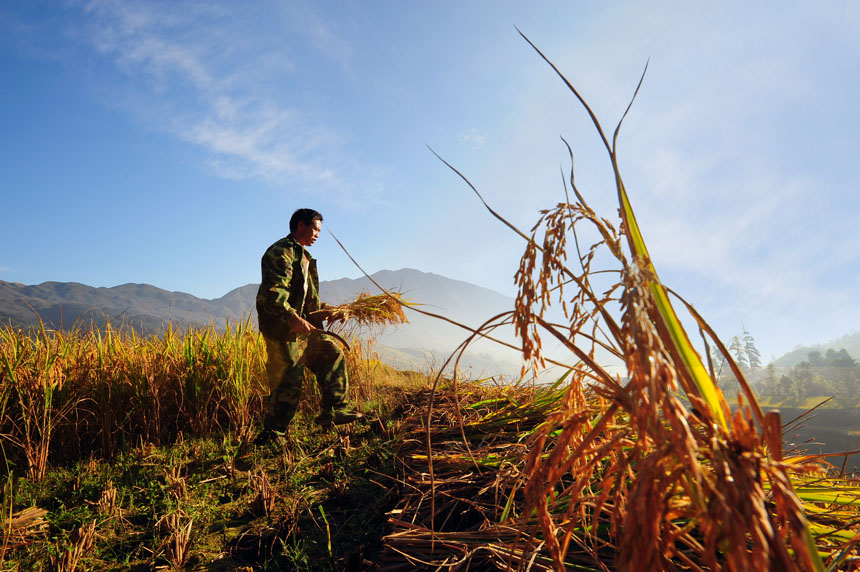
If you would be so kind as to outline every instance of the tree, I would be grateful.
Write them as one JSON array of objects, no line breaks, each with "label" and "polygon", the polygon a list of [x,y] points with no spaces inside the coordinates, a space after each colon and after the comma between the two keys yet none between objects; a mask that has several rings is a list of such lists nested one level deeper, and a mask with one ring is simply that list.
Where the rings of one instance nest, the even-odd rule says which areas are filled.
[{"label": "tree", "polygon": [[827,377],[846,398],[853,399],[857,389],[858,369],[858,365],[843,347],[838,352],[828,348],[823,360],[826,364],[826,372],[822,374]]},{"label": "tree", "polygon": [[825,362],[823,357],[820,351],[816,350],[813,350],[808,353],[808,363],[813,366],[816,367],[822,366]]},{"label": "tree", "polygon": [[729,345],[729,350],[734,357],[736,362],[742,371],[748,371],[750,367],[745,348],[743,342],[739,336],[736,335],[732,337],[730,347]]},{"label": "tree", "polygon": [[795,391],[796,385],[793,379],[786,375],[782,375],[778,383],[778,391],[777,395],[780,397],[791,397],[795,395]]},{"label": "tree", "polygon": [[743,348],[747,358],[750,370],[755,371],[761,368],[761,356],[759,351],[755,345],[754,339],[750,333],[744,328],[743,333],[744,334],[743,341]]},{"label": "tree", "polygon": [[766,373],[762,383],[763,391],[763,395],[778,395],[778,381],[776,375],[774,363],[771,363],[766,366]]},{"label": "tree", "polygon": [[814,390],[813,385],[813,377],[812,366],[810,362],[805,361],[796,365],[793,369],[792,374],[797,386],[797,396],[801,398],[811,395]]},{"label": "tree", "polygon": [[825,361],[828,365],[836,367],[844,367],[848,368],[857,366],[856,361],[852,358],[844,348],[837,351],[830,349],[827,350],[825,356]]}]

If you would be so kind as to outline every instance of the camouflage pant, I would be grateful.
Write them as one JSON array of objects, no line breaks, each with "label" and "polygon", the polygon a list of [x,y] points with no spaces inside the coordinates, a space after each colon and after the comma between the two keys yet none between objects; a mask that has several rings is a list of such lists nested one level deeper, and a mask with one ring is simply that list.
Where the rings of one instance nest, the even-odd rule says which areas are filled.
[{"label": "camouflage pant", "polygon": [[270,391],[264,428],[285,431],[295,415],[300,399],[305,366],[315,375],[322,397],[322,410],[336,409],[345,405],[348,379],[344,353],[339,344],[329,336],[315,332],[305,338],[306,346],[302,351],[303,340],[288,340],[272,338],[264,335],[268,355],[266,367]]}]

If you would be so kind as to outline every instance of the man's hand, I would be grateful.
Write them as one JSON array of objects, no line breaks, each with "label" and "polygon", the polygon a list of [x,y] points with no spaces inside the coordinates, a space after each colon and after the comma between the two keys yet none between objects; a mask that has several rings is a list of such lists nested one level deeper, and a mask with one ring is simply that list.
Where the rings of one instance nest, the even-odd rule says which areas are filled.
[{"label": "man's hand", "polygon": [[322,329],[324,321],[331,321],[331,306],[323,303],[321,306],[321,308],[313,312],[308,316],[311,323]]},{"label": "man's hand", "polygon": [[294,314],[290,319],[289,324],[289,328],[291,333],[302,334],[302,335],[310,333],[316,329],[313,325],[299,316]]}]

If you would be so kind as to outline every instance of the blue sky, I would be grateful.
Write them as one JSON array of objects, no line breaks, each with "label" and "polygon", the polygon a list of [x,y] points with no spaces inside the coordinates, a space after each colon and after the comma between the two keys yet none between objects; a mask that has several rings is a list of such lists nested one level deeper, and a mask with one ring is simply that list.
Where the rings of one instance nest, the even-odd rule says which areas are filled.
[{"label": "blue sky", "polygon": [[[748,328],[766,360],[799,344],[822,342],[857,329],[858,239],[858,80],[860,69],[860,6],[855,2],[451,2],[155,2],[6,0],[0,7],[0,277],[15,282],[74,281],[102,287],[138,281],[211,299],[258,279],[262,250],[285,233],[293,209],[311,205],[368,271],[411,267],[479,284],[510,295],[523,243],[489,216],[468,188],[429,151],[430,146],[464,173],[498,211],[523,228],[531,228],[538,211],[563,199],[560,170],[569,168],[561,135],[576,149],[578,184],[596,209],[613,218],[616,206],[608,162],[582,108],[515,30],[519,26],[578,87],[608,129],[615,127],[648,60],[646,80],[619,138],[620,163],[638,218],[663,281],[686,296],[726,338]],[[320,260],[322,280],[360,275],[325,231],[313,251]]]}]

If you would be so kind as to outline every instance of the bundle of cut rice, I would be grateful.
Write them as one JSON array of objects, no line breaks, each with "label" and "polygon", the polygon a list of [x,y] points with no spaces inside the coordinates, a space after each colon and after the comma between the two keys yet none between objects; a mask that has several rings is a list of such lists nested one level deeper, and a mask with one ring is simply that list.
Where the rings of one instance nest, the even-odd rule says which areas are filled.
[{"label": "bundle of cut rice", "polygon": [[314,313],[313,317],[326,320],[329,329],[336,330],[344,330],[364,326],[368,327],[377,326],[382,327],[404,323],[408,321],[403,311],[403,307],[406,303],[399,292],[394,292],[390,295],[384,294],[371,296],[368,292],[361,292],[353,301],[338,305],[326,305],[320,310]]}]

